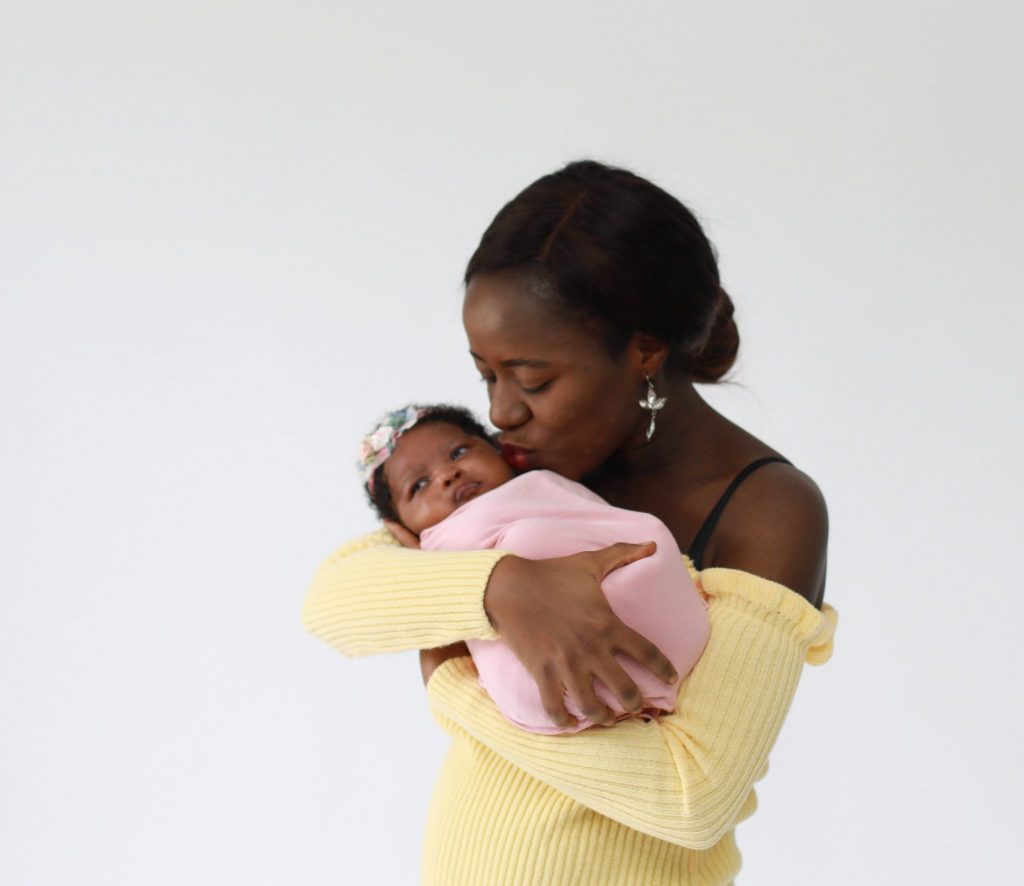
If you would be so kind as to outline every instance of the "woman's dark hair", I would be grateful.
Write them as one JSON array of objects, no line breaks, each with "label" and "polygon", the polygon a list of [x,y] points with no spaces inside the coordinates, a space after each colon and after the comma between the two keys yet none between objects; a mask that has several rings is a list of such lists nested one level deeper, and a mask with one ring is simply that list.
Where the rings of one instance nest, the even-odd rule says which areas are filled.
[{"label": "woman's dark hair", "polygon": [[[478,437],[498,448],[497,442],[471,412],[465,408],[447,404],[438,404],[425,407],[426,411],[409,430],[428,424],[441,423],[453,425],[470,435]],[[384,473],[386,461],[375,468],[371,482],[364,486],[371,505],[382,519],[401,523]]]},{"label": "woman's dark hair", "polygon": [[487,229],[465,272],[466,285],[476,274],[518,270],[532,277],[541,292],[550,291],[564,310],[577,317],[600,321],[604,343],[611,357],[619,356],[635,331],[651,334],[671,347],[667,366],[701,382],[715,382],[732,367],[740,343],[733,317],[733,302],[721,287],[715,252],[693,214],[680,201],[652,183],[628,171],[583,159],[537,180],[503,207]]}]

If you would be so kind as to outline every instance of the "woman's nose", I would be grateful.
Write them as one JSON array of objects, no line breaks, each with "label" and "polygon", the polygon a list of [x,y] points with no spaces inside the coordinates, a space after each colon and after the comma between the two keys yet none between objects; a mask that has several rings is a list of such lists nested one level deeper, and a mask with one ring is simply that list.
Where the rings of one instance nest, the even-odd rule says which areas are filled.
[{"label": "woman's nose", "polygon": [[530,417],[529,407],[506,386],[499,384],[494,385],[492,389],[489,415],[491,423],[500,430],[507,431],[524,424]]}]

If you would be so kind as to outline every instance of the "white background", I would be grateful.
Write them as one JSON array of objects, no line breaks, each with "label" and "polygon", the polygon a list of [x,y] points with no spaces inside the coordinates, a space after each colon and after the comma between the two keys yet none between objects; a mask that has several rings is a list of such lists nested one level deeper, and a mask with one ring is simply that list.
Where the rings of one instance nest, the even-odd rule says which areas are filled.
[{"label": "white background", "polygon": [[205,2],[3,3],[0,27],[0,478],[2,501],[0,576],[0,881],[9,884],[412,884],[426,807],[447,739],[429,715],[414,653],[349,661],[302,632],[298,612],[314,568],[335,545],[373,525],[350,467],[358,437],[381,411],[415,399],[486,403],[465,350],[459,319],[461,270],[494,212],[531,180],[579,156],[595,156],[647,175],[694,207],[717,246],[744,342],[733,385],[706,391],[715,404],[815,476],[833,517],[828,598],[841,614],[834,659],[807,673],[760,790],[761,811],[738,829],[746,884],[1010,883],[1020,874],[1021,774],[1021,427],[1022,23],[1019,3],[860,2],[407,3]]}]

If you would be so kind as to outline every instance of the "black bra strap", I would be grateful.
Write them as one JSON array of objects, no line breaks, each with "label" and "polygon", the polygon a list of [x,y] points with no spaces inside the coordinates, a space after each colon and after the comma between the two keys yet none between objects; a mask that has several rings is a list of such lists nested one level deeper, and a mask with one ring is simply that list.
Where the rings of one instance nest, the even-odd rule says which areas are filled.
[{"label": "black bra strap", "polygon": [[702,560],[705,548],[716,525],[729,500],[742,482],[755,471],[764,465],[774,462],[779,462],[791,464],[787,459],[779,457],[763,457],[747,465],[731,481],[698,531],[690,547],[689,555],[695,567],[698,571],[702,569]]}]

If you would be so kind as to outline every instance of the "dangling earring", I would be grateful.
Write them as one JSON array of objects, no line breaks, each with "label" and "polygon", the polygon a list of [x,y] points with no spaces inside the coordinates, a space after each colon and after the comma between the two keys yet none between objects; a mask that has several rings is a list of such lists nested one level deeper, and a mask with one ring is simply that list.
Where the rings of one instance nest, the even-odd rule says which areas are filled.
[{"label": "dangling earring", "polygon": [[646,432],[646,440],[649,442],[654,434],[657,412],[664,407],[667,398],[657,396],[653,384],[653,377],[649,375],[645,377],[648,386],[646,400],[637,401],[642,408],[651,411],[651,419],[650,424]]}]

